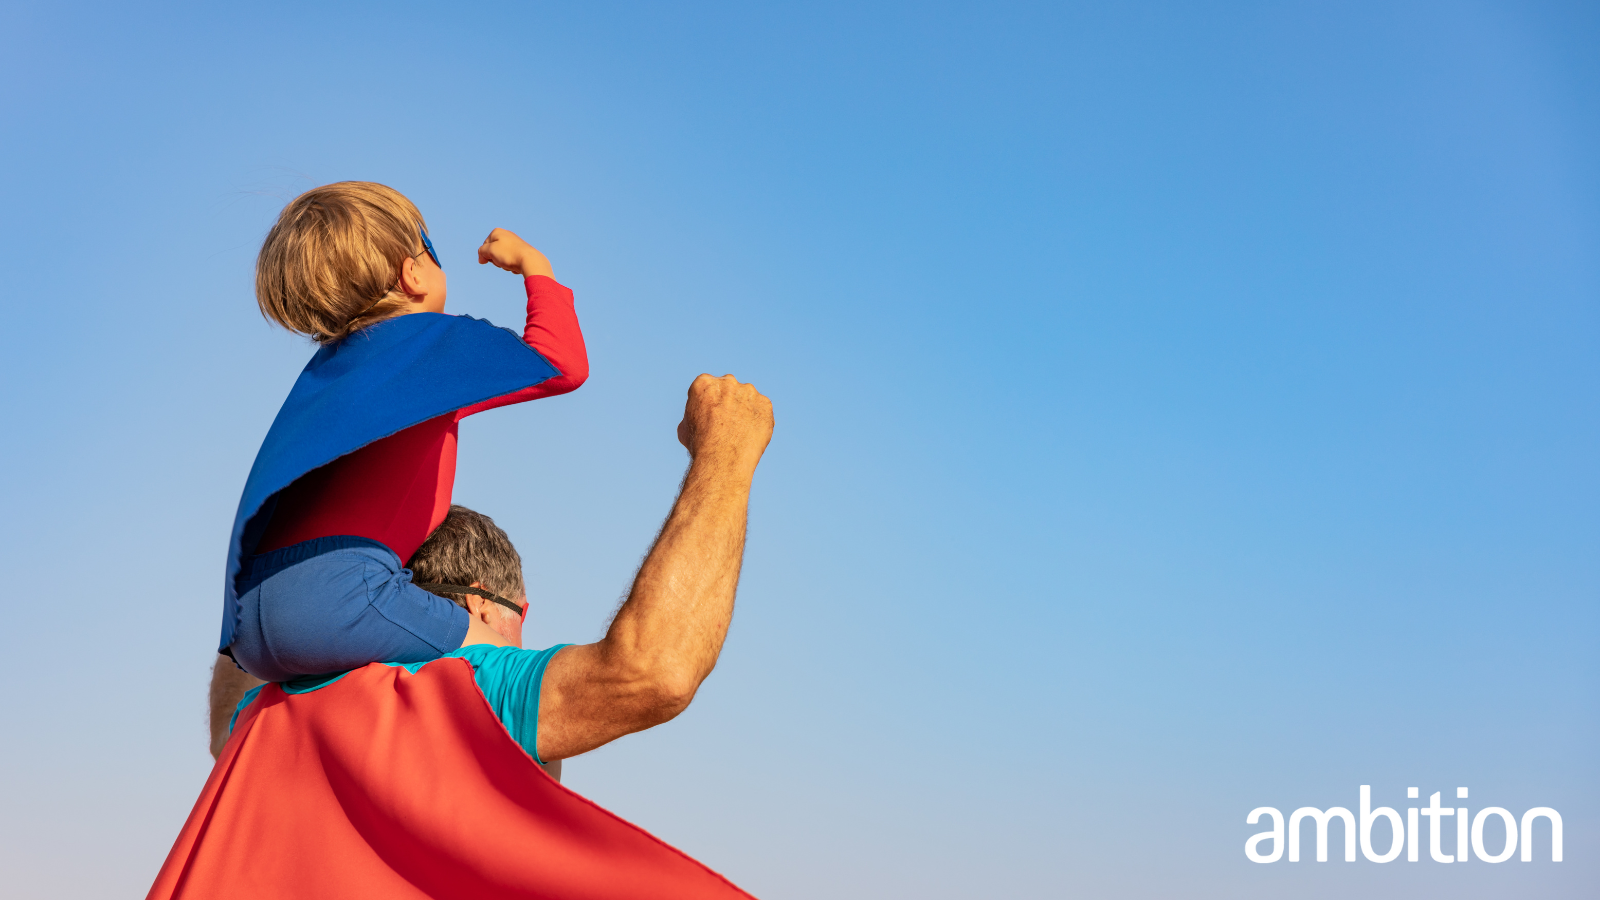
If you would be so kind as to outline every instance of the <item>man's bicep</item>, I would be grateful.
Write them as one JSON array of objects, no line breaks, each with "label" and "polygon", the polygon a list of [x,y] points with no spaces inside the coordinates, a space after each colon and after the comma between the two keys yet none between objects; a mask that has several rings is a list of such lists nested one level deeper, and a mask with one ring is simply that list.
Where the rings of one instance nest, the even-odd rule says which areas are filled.
[{"label": "man's bicep", "polygon": [[538,758],[550,763],[574,754],[569,752],[574,730],[584,730],[585,711],[589,705],[586,697],[587,673],[593,670],[595,645],[570,645],[555,653],[545,667],[537,700],[538,710],[536,742]]},{"label": "man's bicep", "polygon": [[547,762],[579,755],[625,735],[650,727],[672,717],[659,715],[659,704],[648,680],[619,669],[607,660],[601,644],[567,646],[554,656],[545,669],[539,700],[539,725],[536,740],[540,758]]}]

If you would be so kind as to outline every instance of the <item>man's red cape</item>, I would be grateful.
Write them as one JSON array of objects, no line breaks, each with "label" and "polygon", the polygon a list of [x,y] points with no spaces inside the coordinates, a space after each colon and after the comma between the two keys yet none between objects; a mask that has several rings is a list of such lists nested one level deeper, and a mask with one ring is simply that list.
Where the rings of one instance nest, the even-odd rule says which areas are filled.
[{"label": "man's red cape", "polygon": [[560,898],[566,900],[749,898],[748,894],[690,857],[562,786],[544,773],[509,735],[480,693],[467,660],[446,657],[412,673],[401,667],[373,664],[317,691],[293,695],[272,684],[240,715],[233,733],[147,897],[152,898],[421,898]]}]

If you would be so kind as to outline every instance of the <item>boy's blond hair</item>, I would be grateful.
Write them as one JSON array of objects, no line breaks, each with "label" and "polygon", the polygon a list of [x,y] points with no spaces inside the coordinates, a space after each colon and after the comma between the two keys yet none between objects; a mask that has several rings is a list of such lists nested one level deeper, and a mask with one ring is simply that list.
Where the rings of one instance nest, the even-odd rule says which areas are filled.
[{"label": "boy's blond hair", "polygon": [[256,263],[256,296],[263,315],[290,330],[307,335],[321,344],[332,343],[363,327],[384,320],[406,307],[405,296],[395,291],[404,259],[422,251],[419,228],[425,229],[424,219],[414,204],[396,190],[382,184],[350,181],[331,184],[309,190],[286,205],[264,241]]}]

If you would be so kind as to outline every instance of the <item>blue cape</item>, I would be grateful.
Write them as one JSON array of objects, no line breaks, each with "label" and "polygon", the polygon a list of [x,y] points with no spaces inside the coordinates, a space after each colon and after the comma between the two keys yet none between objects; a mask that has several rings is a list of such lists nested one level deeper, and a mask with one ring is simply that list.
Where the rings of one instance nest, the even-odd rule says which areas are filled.
[{"label": "blue cape", "polygon": [[232,644],[240,608],[235,583],[243,557],[252,553],[272,516],[274,496],[302,476],[372,442],[441,415],[538,384],[561,373],[511,331],[471,317],[418,312],[377,323],[317,351],[301,373],[264,440],[246,482],[231,533],[227,557],[220,651]]}]

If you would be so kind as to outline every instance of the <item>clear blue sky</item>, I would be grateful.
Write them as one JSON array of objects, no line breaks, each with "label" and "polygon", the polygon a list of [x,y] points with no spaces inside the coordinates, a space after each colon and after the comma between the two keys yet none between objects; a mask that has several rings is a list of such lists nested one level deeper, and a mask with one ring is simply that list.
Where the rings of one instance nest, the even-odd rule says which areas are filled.
[{"label": "clear blue sky", "polygon": [[[451,280],[451,308],[512,325],[521,313],[516,279],[471,263],[490,227],[510,227],[546,251],[579,299],[594,375],[576,395],[473,418],[463,429],[457,498],[505,524],[527,560],[538,644],[597,638],[670,501],[684,458],[672,435],[684,388],[699,371],[736,373],[773,397],[779,429],[758,478],[740,606],[721,665],[683,718],[569,763],[568,784],[699,857],[763,898],[1585,897],[1600,880],[1600,326],[1600,14],[1581,3],[894,4],[861,1],[774,9],[748,4],[368,4],[142,5],[11,3],[0,8],[0,279],[5,315],[0,557],[11,582],[0,659],[0,868],[12,897],[135,897],[147,887],[206,775],[204,688],[214,652],[226,531],[253,453],[310,349],[259,318],[250,287],[255,249],[282,203],[313,184],[357,178],[395,185],[423,208]],[[1471,808],[1554,806],[1565,819],[1565,863],[1248,863],[1242,851],[1252,807],[1355,806],[1360,783],[1386,805],[1468,784]]]}]

